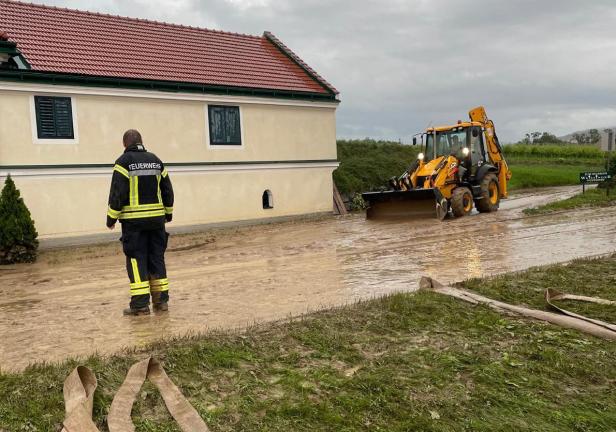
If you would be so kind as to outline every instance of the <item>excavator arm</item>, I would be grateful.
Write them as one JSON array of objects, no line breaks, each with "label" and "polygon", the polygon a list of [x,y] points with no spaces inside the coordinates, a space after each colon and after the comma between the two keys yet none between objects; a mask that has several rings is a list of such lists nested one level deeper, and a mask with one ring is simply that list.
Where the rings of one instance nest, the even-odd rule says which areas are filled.
[{"label": "excavator arm", "polygon": [[481,123],[484,131],[484,135],[489,158],[498,171],[498,179],[501,198],[506,198],[508,194],[507,186],[512,174],[508,167],[496,134],[494,124],[488,117],[484,107],[480,106],[469,111],[469,116],[471,121]]}]

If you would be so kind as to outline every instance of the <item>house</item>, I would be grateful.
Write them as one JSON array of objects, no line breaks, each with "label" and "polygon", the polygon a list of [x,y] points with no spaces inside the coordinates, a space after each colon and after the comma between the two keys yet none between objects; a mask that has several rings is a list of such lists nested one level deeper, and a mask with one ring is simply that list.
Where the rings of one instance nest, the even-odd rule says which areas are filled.
[{"label": "house", "polygon": [[338,91],[271,33],[254,36],[5,0],[0,0],[0,179],[12,175],[32,213],[41,238],[53,238],[104,233],[108,190],[114,161],[122,151],[122,133],[131,127],[141,131],[145,146],[164,161],[172,179],[176,196],[173,226],[186,227],[223,222],[248,221],[332,211],[332,171],[338,166],[335,139],[335,113],[339,102]]}]

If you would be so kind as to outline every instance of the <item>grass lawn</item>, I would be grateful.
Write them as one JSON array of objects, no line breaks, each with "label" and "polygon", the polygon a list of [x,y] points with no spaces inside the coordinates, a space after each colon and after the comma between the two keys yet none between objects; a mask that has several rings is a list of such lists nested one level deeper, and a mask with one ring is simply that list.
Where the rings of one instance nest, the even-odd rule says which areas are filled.
[{"label": "grass lawn", "polygon": [[521,161],[519,162],[514,160],[509,165],[512,174],[512,178],[509,184],[510,189],[516,189],[555,186],[572,185],[579,184],[579,176],[580,172],[589,171],[604,171],[604,166],[599,163],[570,164],[547,160],[544,163],[528,161]]},{"label": "grass lawn", "polygon": [[580,193],[570,198],[563,200],[550,203],[542,206],[525,209],[523,213],[530,215],[542,214],[552,212],[577,208],[592,207],[603,207],[612,205],[616,205],[616,188],[612,188],[608,196],[605,189],[589,189],[584,193]]},{"label": "grass lawn", "polygon": [[[470,305],[429,291],[412,294],[400,294],[309,315],[300,319],[256,327],[241,333],[220,333],[160,343],[147,349],[163,360],[167,371],[214,431],[600,431],[614,431],[616,423],[616,344],[551,325],[498,314],[486,307]],[[577,261],[565,266],[555,266],[465,283],[467,287],[506,301],[543,307],[541,291],[550,286],[572,293],[583,293],[616,300],[616,256],[589,261]],[[61,364],[33,367],[20,374],[0,374],[0,431],[57,431],[63,417],[62,382],[77,362],[69,361]],[[101,430],[112,398],[130,365],[144,353],[126,353],[108,358],[93,357],[84,361],[96,372],[99,382],[93,412]],[[138,431],[176,431],[152,385],[145,385],[132,414]],[[577,307],[595,318],[614,318],[613,306]]]}]

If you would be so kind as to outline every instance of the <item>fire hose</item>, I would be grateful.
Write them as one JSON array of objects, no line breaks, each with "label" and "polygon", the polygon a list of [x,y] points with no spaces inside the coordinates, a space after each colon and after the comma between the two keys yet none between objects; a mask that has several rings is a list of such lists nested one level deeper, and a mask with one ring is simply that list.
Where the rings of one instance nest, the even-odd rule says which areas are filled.
[{"label": "fire hose", "polygon": [[561,313],[555,313],[514,305],[491,299],[468,290],[443,285],[429,277],[422,277],[419,284],[420,290],[427,290],[450,296],[474,304],[483,304],[498,311],[506,311],[527,317],[548,322],[562,327],[575,329],[604,339],[616,341],[616,325],[585,317],[565,310],[554,305],[552,301],[564,299],[586,301],[601,304],[616,304],[612,301],[590,297],[564,294],[554,290],[547,290],[545,295],[546,301],[550,307]]},{"label": "fire hose", "polygon": [[[203,420],[182,394],[178,388],[167,375],[159,362],[153,358],[148,358],[133,365],[130,369],[123,383],[113,399],[107,418],[108,427],[110,432],[134,432],[135,428],[131,418],[132,407],[142,385],[147,377],[157,387],[170,413],[184,432],[208,432],[208,428]],[[100,432],[92,419],[93,401],[94,394],[97,387],[97,380],[95,375],[88,367],[80,366],[72,371],[64,382],[64,396],[66,413],[62,432]]]}]

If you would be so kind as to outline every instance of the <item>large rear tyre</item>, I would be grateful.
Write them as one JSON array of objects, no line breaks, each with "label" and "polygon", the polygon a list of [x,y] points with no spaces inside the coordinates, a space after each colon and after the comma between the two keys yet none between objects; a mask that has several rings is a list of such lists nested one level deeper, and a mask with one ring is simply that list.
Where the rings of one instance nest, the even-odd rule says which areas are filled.
[{"label": "large rear tyre", "polygon": [[496,174],[490,173],[483,178],[480,184],[481,190],[481,197],[475,201],[475,206],[479,212],[484,213],[498,211],[500,200],[500,190]]},{"label": "large rear tyre", "polygon": [[451,208],[452,212],[455,217],[461,217],[467,215],[472,211],[473,205],[473,197],[471,192],[469,188],[465,187],[458,187],[453,190],[451,200]]}]

